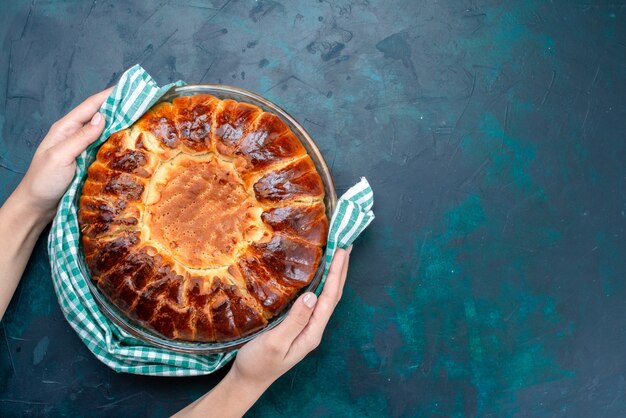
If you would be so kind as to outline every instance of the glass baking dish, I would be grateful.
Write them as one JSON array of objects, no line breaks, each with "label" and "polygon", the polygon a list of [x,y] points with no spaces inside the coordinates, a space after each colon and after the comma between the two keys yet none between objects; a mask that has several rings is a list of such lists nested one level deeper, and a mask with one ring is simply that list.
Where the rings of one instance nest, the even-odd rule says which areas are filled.
[{"label": "glass baking dish", "polygon": [[[135,321],[129,318],[111,302],[107,298],[92,281],[84,256],[81,239],[80,248],[79,267],[87,281],[96,302],[102,312],[112,321],[129,334],[145,343],[179,352],[194,354],[211,354],[231,351],[238,348],[258,335],[273,328],[283,320],[290,309],[291,304],[279,314],[270,320],[267,326],[249,335],[225,342],[194,342],[171,340],[145,328]],[[211,84],[172,87],[158,102],[171,101],[178,96],[189,96],[197,94],[209,94],[221,99],[230,99],[241,102],[246,102],[257,106],[265,111],[271,112],[280,117],[300,140],[312,159],[322,179],[325,191],[324,201],[328,220],[330,220],[337,201],[335,187],[328,167],[320,151],[311,137],[300,123],[278,106],[263,97],[242,89],[225,85]],[[325,253],[311,283],[301,290],[300,294],[309,291],[314,291],[320,283],[324,269]],[[80,192],[76,196],[76,208],[79,208]]]}]

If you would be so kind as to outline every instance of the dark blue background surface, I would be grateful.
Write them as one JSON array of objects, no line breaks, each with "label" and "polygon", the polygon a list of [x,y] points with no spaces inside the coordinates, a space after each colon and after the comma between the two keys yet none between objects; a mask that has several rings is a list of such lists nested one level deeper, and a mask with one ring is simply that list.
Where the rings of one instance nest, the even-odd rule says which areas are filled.
[{"label": "dark blue background surface", "polygon": [[[622,1],[584,3],[569,1],[284,1],[157,1],[1,2],[0,7],[0,196],[3,201],[21,178],[36,147],[50,124],[90,94],[114,83],[124,70],[138,62],[161,83],[179,80],[232,84],[266,96],[301,120],[326,155],[340,193],[365,175],[374,187],[376,220],[356,245],[345,295],[327,330],[322,346],[273,386],[252,410],[251,416],[545,416],[616,417],[625,415],[626,279],[626,140],[626,4]],[[95,359],[64,320],[53,293],[44,239],[39,242],[0,330],[0,416],[166,416],[212,388],[224,373],[198,378],[155,378],[116,374]]]}]

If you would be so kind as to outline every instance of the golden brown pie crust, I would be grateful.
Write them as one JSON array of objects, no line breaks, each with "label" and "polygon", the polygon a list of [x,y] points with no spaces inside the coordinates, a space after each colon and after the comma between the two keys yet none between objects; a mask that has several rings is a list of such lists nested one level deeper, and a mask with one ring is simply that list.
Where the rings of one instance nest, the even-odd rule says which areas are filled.
[{"label": "golden brown pie crust", "polygon": [[105,296],[132,319],[167,338],[191,341],[226,341],[247,335],[265,326],[268,320],[284,309],[302,288],[310,283],[319,265],[328,230],[328,221],[325,213],[323,184],[312,161],[300,141],[279,117],[250,104],[218,99],[209,95],[195,95],[157,104],[130,128],[113,134],[100,148],[96,160],[89,168],[80,201],[79,218],[86,260],[94,281]]}]

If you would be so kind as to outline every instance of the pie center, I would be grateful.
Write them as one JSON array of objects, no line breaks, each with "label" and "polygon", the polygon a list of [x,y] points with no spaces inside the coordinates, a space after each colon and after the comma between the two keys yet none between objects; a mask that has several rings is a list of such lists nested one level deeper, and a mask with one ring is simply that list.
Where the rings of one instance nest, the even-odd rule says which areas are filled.
[{"label": "pie center", "polygon": [[262,209],[253,197],[248,194],[232,163],[216,158],[214,154],[193,156],[182,153],[159,166],[150,181],[144,214],[142,234],[155,244],[163,248],[180,263],[192,269],[215,269],[229,265],[235,261],[239,252],[247,247],[248,243],[260,239],[263,234],[263,224],[261,220]]}]

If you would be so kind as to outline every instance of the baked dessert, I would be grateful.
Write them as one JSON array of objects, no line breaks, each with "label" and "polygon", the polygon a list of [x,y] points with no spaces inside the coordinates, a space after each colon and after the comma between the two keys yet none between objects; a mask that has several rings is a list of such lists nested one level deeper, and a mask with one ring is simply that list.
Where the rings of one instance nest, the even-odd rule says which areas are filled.
[{"label": "baked dessert", "polygon": [[78,215],[86,261],[93,280],[104,295],[131,319],[169,339],[207,342],[232,340],[249,334],[267,325],[269,319],[278,314],[313,278],[320,262],[328,228],[324,202],[324,187],[316,168],[299,139],[279,117],[250,104],[203,95],[181,97],[155,105],[131,127],[113,134],[101,147],[84,183]]}]

